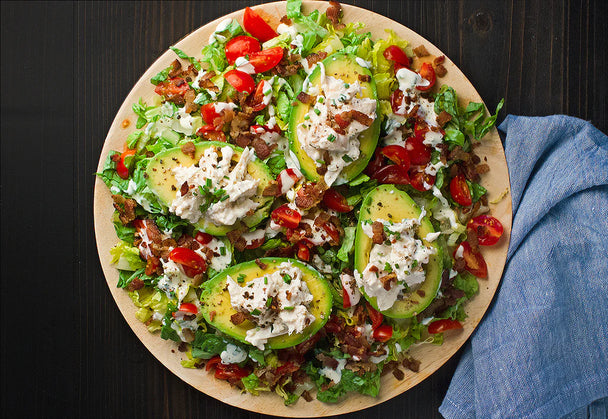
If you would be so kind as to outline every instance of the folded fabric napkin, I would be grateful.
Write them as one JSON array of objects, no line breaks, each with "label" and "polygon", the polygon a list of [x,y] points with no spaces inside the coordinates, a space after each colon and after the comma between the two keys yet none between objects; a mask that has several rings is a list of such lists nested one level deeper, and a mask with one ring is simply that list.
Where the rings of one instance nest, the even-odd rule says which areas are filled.
[{"label": "folded fabric napkin", "polygon": [[518,117],[509,115],[498,129],[506,134],[505,151],[509,168],[514,216],[507,262],[501,284],[492,306],[467,345],[439,411],[447,418],[558,418],[588,406],[595,401],[594,410],[605,417],[608,399],[597,400],[608,396],[608,137],[587,122],[567,116],[535,117]]}]

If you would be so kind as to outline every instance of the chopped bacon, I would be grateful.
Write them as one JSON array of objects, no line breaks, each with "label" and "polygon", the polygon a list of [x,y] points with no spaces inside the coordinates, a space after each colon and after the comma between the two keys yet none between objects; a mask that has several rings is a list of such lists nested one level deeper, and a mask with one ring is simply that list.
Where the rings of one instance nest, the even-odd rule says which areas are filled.
[{"label": "chopped bacon", "polygon": [[345,129],[354,120],[358,122],[367,127],[371,126],[374,120],[367,115],[357,110],[349,110],[335,115],[335,119],[336,123],[341,127],[339,128]]},{"label": "chopped bacon", "polygon": [[200,107],[201,106],[195,103],[194,104],[195,97],[196,99],[196,93],[191,89],[184,94],[185,104],[184,110],[187,113],[197,112]]},{"label": "chopped bacon", "polygon": [[279,247],[266,251],[264,255],[266,257],[293,257],[295,248],[295,246],[287,246],[283,247]]},{"label": "chopped bacon", "polygon": [[230,321],[235,325],[239,325],[245,321],[251,318],[251,315],[248,314],[243,312],[238,312],[232,315],[231,314]]},{"label": "chopped bacon", "polygon": [[436,121],[440,127],[444,127],[448,122],[452,120],[452,115],[445,111],[443,111],[436,117]]},{"label": "chopped bacon", "polygon": [[314,97],[304,92],[300,92],[297,96],[297,98],[301,103],[305,104],[309,104],[313,103],[314,99]]},{"label": "chopped bacon", "polygon": [[435,58],[434,57],[433,64],[436,66],[440,65],[441,63],[442,65],[445,60],[445,55],[442,55]]},{"label": "chopped bacon", "polygon": [[195,158],[196,147],[192,141],[188,141],[181,146],[181,149],[182,153],[188,156],[193,159]]},{"label": "chopped bacon", "polygon": [[270,156],[270,155],[277,146],[277,144],[268,145],[265,141],[260,138],[255,138],[251,144],[255,150],[255,153],[259,159],[264,160]]},{"label": "chopped bacon", "polygon": [[185,196],[188,192],[189,190],[189,186],[187,182],[185,182],[181,185],[180,190],[180,194],[181,196]]},{"label": "chopped bacon", "polygon": [[318,227],[321,227],[328,222],[329,222],[330,218],[330,214],[324,211],[321,211],[315,219],[314,221],[314,225]]},{"label": "chopped bacon", "polygon": [[271,182],[262,192],[262,196],[279,196],[280,194],[280,190],[278,184],[275,182]]},{"label": "chopped bacon", "polygon": [[372,234],[373,232],[372,242],[375,244],[382,244],[386,239],[386,235],[384,231],[384,227],[382,223],[378,221],[374,221],[372,225]]},{"label": "chopped bacon", "polygon": [[128,291],[132,292],[133,291],[138,290],[144,287],[144,281],[142,280],[138,277],[135,277],[127,287]]},{"label": "chopped bacon", "polygon": [[336,369],[339,365],[338,361],[334,358],[330,356],[326,355],[322,353],[320,353],[316,355],[317,359],[322,362],[323,365],[332,369]]},{"label": "chopped bacon", "polygon": [[236,114],[230,123],[230,134],[231,138],[238,138],[240,134],[245,133],[249,133],[251,124],[253,120],[254,116],[252,113],[247,113],[241,112]]},{"label": "chopped bacon", "polygon": [[239,135],[235,140],[236,145],[243,148],[247,147],[252,141],[255,137],[255,135],[247,132],[239,134]]},{"label": "chopped bacon", "polygon": [[239,251],[244,251],[247,245],[247,243],[246,239],[242,237],[242,233],[244,233],[240,230],[236,229],[229,232],[226,235],[231,243],[232,243],[235,249]]},{"label": "chopped bacon", "polygon": [[262,269],[264,270],[268,268],[267,267],[268,265],[260,261],[262,260],[258,259],[255,259],[255,263]]},{"label": "chopped bacon", "polygon": [[443,64],[438,64],[435,68],[435,73],[437,77],[443,77],[447,74],[447,70]]},{"label": "chopped bacon", "polygon": [[397,278],[397,275],[393,272],[389,274],[381,277],[380,276],[379,280],[382,284],[384,289],[388,291],[392,288],[392,284],[396,282]]},{"label": "chopped bacon", "polygon": [[182,66],[180,61],[176,59],[171,63],[172,68],[168,75],[169,78],[174,78],[180,76],[182,72],[181,71]]},{"label": "chopped bacon", "polygon": [[327,188],[327,187],[324,181],[321,179],[316,183],[305,183],[302,187],[298,192],[295,199],[295,204],[300,208],[305,209],[309,209],[320,203]]},{"label": "chopped bacon", "polygon": [[280,20],[280,23],[282,23],[289,26],[292,24],[292,20],[285,15],[283,15]]},{"label": "chopped bacon", "polygon": [[358,80],[362,82],[370,82],[371,80],[371,76],[366,74],[359,74],[358,76]]},{"label": "chopped bacon", "polygon": [[420,362],[420,361],[413,358],[408,357],[403,360],[402,365],[410,370],[414,372],[419,372]]},{"label": "chopped bacon", "polygon": [[430,54],[423,44],[413,49],[413,52],[419,57],[425,57],[430,55]]},{"label": "chopped bacon", "polygon": [[136,219],[135,213],[135,209],[137,205],[136,201],[130,198],[126,198],[122,195],[114,194],[112,198],[114,202],[113,206],[117,210],[119,214],[119,218],[122,224],[125,225],[131,222]]},{"label": "chopped bacon", "polygon": [[327,53],[325,51],[321,51],[317,53],[312,53],[307,56],[306,59],[309,67],[311,67],[317,63],[317,62],[321,61],[327,57]]}]

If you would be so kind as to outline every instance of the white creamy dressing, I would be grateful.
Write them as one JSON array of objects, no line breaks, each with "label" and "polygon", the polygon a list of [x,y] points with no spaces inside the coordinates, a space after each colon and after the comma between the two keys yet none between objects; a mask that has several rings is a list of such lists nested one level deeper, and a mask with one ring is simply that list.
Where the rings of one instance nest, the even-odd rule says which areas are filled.
[{"label": "white creamy dressing", "polygon": [[346,273],[341,273],[340,278],[343,288],[348,296],[351,306],[354,306],[360,301],[361,295],[360,291],[358,287],[354,276]]},{"label": "white creamy dressing", "polygon": [[305,153],[315,161],[318,167],[322,166],[323,156],[327,151],[331,159],[327,163],[327,171],[324,177],[325,182],[329,187],[338,179],[341,172],[348,165],[359,158],[360,152],[359,134],[369,128],[354,119],[346,128],[344,134],[340,134],[332,127],[332,123],[335,119],[335,115],[348,111],[358,110],[372,119],[376,118],[376,100],[368,98],[361,98],[361,86],[358,80],[349,84],[331,76],[325,76],[324,66],[319,63],[321,69],[320,86],[309,86],[308,91],[309,95],[318,96],[317,100],[306,115],[307,120],[297,125],[297,134]]},{"label": "white creamy dressing", "polygon": [[159,290],[163,291],[171,299],[173,294],[180,303],[188,292],[191,280],[185,273],[181,265],[170,259],[167,261],[160,260],[163,268],[163,275],[159,278],[157,286]]},{"label": "white creamy dressing", "polygon": [[250,62],[249,60],[244,57],[238,57],[235,61],[235,65],[237,70],[244,72],[248,74],[255,74],[256,72],[254,67]]},{"label": "white creamy dressing", "polygon": [[346,359],[336,359],[338,364],[335,370],[329,367],[324,367],[318,370],[319,373],[332,381],[337,385],[341,380],[341,375],[347,361]]},{"label": "white creamy dressing", "polygon": [[[231,264],[232,260],[232,253],[230,249],[223,240],[216,237],[212,237],[214,238],[207,244],[200,247],[200,248],[195,251],[204,258],[210,267],[217,272],[219,272],[227,268]],[[215,256],[210,260],[212,261],[207,260],[207,256],[204,251],[205,246],[206,247],[212,250]]]},{"label": "white creamy dressing", "polygon": [[[378,309],[382,311],[391,308],[395,302],[407,292],[418,287],[425,279],[425,273],[422,265],[427,264],[430,256],[436,253],[435,248],[424,245],[422,241],[415,238],[415,230],[425,213],[423,209],[419,219],[405,219],[398,223],[394,223],[384,220],[376,220],[382,223],[385,228],[389,244],[373,244],[370,253],[368,264],[362,273],[355,271],[355,279],[359,287],[363,287],[368,296],[377,298]],[[387,291],[379,279],[391,273],[396,274],[396,280]],[[368,237],[373,237],[371,224],[363,224],[363,231]]]},{"label": "white creamy dressing", "polygon": [[209,43],[210,45],[216,42],[222,43],[226,42],[227,38],[220,34],[223,32],[230,26],[232,22],[232,18],[227,18],[219,23],[216,28],[214,32],[210,35],[208,44]]},{"label": "white creamy dressing", "polygon": [[[256,195],[259,180],[252,177],[247,170],[248,163],[255,158],[252,150],[247,147],[243,150],[239,162],[231,169],[231,160],[235,150],[227,146],[221,149],[221,158],[218,154],[216,147],[210,147],[206,149],[200,159],[198,166],[194,165],[189,167],[179,166],[172,169],[174,173],[178,190],[177,194],[169,209],[170,211],[192,223],[196,223],[203,217],[208,221],[216,225],[231,225],[257,208],[260,204],[250,199]],[[203,215],[199,206],[205,204],[207,198],[200,193],[200,187],[206,185],[211,182],[210,191],[224,190],[226,198],[210,205]],[[180,186],[186,181],[190,187],[186,194],[182,196]]]},{"label": "white creamy dressing", "polygon": [[229,102],[218,102],[214,103],[214,109],[216,113],[220,114],[224,111],[229,111],[233,110],[237,108],[237,105],[233,103]]},{"label": "white creamy dressing", "polygon": [[[238,311],[243,311],[251,314],[257,327],[248,330],[245,340],[260,349],[264,349],[265,344],[269,338],[287,334],[300,333],[316,318],[308,310],[313,297],[303,279],[301,270],[288,262],[283,262],[278,266],[278,270],[252,280],[241,286],[230,275],[226,278],[232,307]],[[276,305],[278,309],[272,310],[270,305]]]},{"label": "white creamy dressing", "polygon": [[360,57],[356,57],[355,60],[360,66],[365,68],[370,69],[372,66],[371,62],[367,61]]},{"label": "white creamy dressing", "polygon": [[246,351],[241,348],[240,347],[230,343],[228,343],[225,350],[220,353],[221,363],[224,364],[237,364],[242,362],[246,360],[248,355]]}]

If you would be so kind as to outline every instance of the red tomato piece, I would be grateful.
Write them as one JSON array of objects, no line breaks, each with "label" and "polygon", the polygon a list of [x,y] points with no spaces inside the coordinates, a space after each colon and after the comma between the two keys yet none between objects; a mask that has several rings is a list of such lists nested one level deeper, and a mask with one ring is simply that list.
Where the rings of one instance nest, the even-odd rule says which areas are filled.
[{"label": "red tomato piece", "polygon": [[172,313],[172,316],[175,318],[185,315],[196,315],[198,312],[197,306],[191,303],[182,303],[179,307],[178,311]]},{"label": "red tomato piece", "polygon": [[328,208],[336,211],[340,213],[346,213],[352,211],[353,206],[348,205],[346,198],[340,193],[336,190],[330,187],[325,193],[323,197],[323,202]]},{"label": "red tomato piece", "polygon": [[[383,55],[387,60],[393,61],[397,64],[401,65],[403,67],[409,68],[410,62],[409,58],[401,48],[396,45],[391,45],[384,50]],[[399,70],[396,67],[395,71]]]},{"label": "red tomato piece", "polygon": [[125,163],[125,158],[128,156],[134,155],[136,151],[136,149],[128,149],[128,148],[122,153],[121,153],[119,161],[116,164],[116,171],[119,176],[123,179],[127,179],[129,175],[129,171],[128,168]]},{"label": "red tomato piece", "polygon": [[410,159],[408,151],[403,146],[397,145],[390,145],[382,148],[381,153],[394,163],[402,167],[406,170],[408,170],[410,166]]},{"label": "red tomato piece", "polygon": [[248,6],[245,10],[243,20],[243,24],[245,31],[249,33],[261,41],[265,42],[277,36],[278,36],[277,32],[257,13]]},{"label": "red tomato piece", "polygon": [[384,325],[377,327],[373,332],[372,337],[377,341],[382,342],[386,342],[392,337],[393,333],[393,328],[389,325]]},{"label": "red tomato piece", "polygon": [[339,231],[333,223],[327,222],[328,223],[324,223],[322,227],[329,236],[334,243],[338,243],[340,239],[340,233]]},{"label": "red tomato piece", "polygon": [[206,245],[210,243],[212,241],[213,237],[212,235],[200,231],[196,233],[195,238],[198,242],[204,245]]},{"label": "red tomato piece", "polygon": [[[301,178],[292,168],[285,169],[278,175],[276,180],[278,185],[279,190],[284,193],[283,191],[284,181],[286,185],[290,187],[286,188],[289,189],[298,182]],[[289,179],[293,180],[293,184],[290,186],[288,185],[290,184]]]},{"label": "red tomato piece", "polygon": [[411,186],[420,191],[426,191],[431,189],[435,182],[436,177],[428,174],[423,171],[417,171],[410,174],[410,180]]},{"label": "red tomato piece", "polygon": [[219,355],[217,355],[208,360],[208,361],[205,367],[205,370],[208,371],[215,368],[217,364],[221,363],[221,359]]},{"label": "red tomato piece", "polygon": [[377,180],[380,184],[409,184],[410,181],[407,170],[405,170],[402,166],[398,165],[388,165],[383,167],[376,172],[370,177]]},{"label": "red tomato piece", "polygon": [[379,170],[384,166],[384,155],[382,154],[380,148],[376,149],[375,153],[373,157],[369,162],[365,170],[364,171],[367,175],[371,177],[372,176]]},{"label": "red tomato piece", "polygon": [[290,361],[289,361],[284,364],[278,367],[275,372],[275,376],[280,377],[280,376],[290,374],[300,369],[300,365]]},{"label": "red tomato piece", "polygon": [[424,122],[416,122],[414,126],[414,136],[423,140],[424,140],[425,133],[429,131],[428,125]]},{"label": "red tomato piece", "polygon": [[254,249],[258,248],[264,244],[264,238],[259,238],[261,239],[257,239],[253,240],[250,244],[247,244],[245,248],[248,249]]},{"label": "red tomato piece", "polygon": [[343,306],[344,308],[348,308],[351,307],[351,303],[349,294],[343,285],[342,289],[343,299]]},{"label": "red tomato piece", "polygon": [[185,272],[188,276],[192,277],[198,274],[205,272],[207,266],[206,262],[202,256],[190,249],[182,247],[176,247],[169,253],[169,258],[175,262],[181,264]]},{"label": "red tomato piece", "polygon": [[258,84],[254,94],[248,98],[247,102],[248,106],[253,110],[251,111],[257,112],[262,110],[267,106],[264,102],[264,85],[266,84],[262,79]]},{"label": "red tomato piece", "polygon": [[417,137],[409,137],[406,141],[405,148],[408,152],[411,164],[416,165],[425,165],[429,163],[431,159],[431,148],[423,143],[423,138]]},{"label": "red tomato piece", "polygon": [[200,111],[202,118],[206,124],[213,126],[217,128],[221,127],[222,123],[217,119],[221,119],[221,115],[217,112],[215,107],[215,103],[209,103],[202,106]]},{"label": "red tomato piece", "polygon": [[[463,258],[465,261],[465,269],[469,272],[475,276],[479,278],[487,278],[488,274],[487,265],[483,256],[479,251],[473,249],[469,242],[465,241],[458,245],[463,248]],[[454,255],[458,252],[458,246],[454,253]]]},{"label": "red tomato piece", "polygon": [[165,97],[182,96],[191,88],[183,78],[175,77],[168,80],[159,83],[155,88],[155,93]]},{"label": "red tomato piece", "polygon": [[374,329],[374,330],[380,326],[383,320],[383,316],[380,312],[375,309],[367,302],[366,301],[366,305],[369,317],[372,325],[372,329]]},{"label": "red tomato piece", "polygon": [[268,71],[278,65],[282,59],[284,55],[284,51],[282,47],[274,47],[249,54],[249,60],[250,64],[254,67],[256,73],[260,73]]},{"label": "red tomato piece", "polygon": [[197,136],[205,138],[209,140],[214,141],[226,142],[226,138],[224,132],[218,129],[212,125],[204,125],[196,132]]},{"label": "red tomato piece", "polygon": [[440,319],[442,320],[437,320],[429,324],[428,331],[430,334],[434,334],[441,333],[448,330],[457,329],[462,329],[463,327],[461,323],[455,320],[449,319]]},{"label": "red tomato piece", "polygon": [[286,204],[284,204],[272,211],[271,215],[271,219],[277,224],[283,227],[292,228],[297,228],[301,220],[301,214],[297,211],[291,208]]},{"label": "red tomato piece", "polygon": [[256,39],[252,37],[243,35],[230,39],[226,44],[225,48],[225,52],[227,60],[230,65],[234,64],[237,58],[242,57],[261,50],[261,46],[260,42]]},{"label": "red tomato piece", "polygon": [[470,220],[466,228],[476,232],[479,245],[489,246],[496,244],[499,240],[503,233],[503,227],[499,220],[491,216],[485,215],[480,215]]},{"label": "red tomato piece", "polygon": [[226,364],[220,363],[216,365],[214,376],[216,379],[233,380],[239,380],[249,375],[250,373],[248,369],[243,368],[236,364]]},{"label": "red tomato piece", "polygon": [[428,85],[424,86],[417,85],[415,88],[421,91],[426,91],[430,89],[435,85],[436,79],[436,75],[434,69],[430,63],[423,63],[419,72],[420,76],[430,82]]},{"label": "red tomato piece", "polygon": [[296,256],[301,260],[305,261],[309,261],[310,259],[310,250],[308,246],[302,242],[297,243],[297,249]]},{"label": "red tomato piece", "polygon": [[394,114],[400,115],[404,115],[405,107],[405,106],[402,107],[404,95],[402,90],[398,89],[394,91],[393,92],[390,97],[391,107]]},{"label": "red tomato piece", "polygon": [[231,70],[224,74],[224,78],[227,80],[230,85],[240,92],[246,92],[250,94],[254,91],[255,87],[255,82],[251,75],[242,71],[234,69],[235,70]]},{"label": "red tomato piece", "polygon": [[450,191],[451,195],[455,202],[463,206],[470,206],[472,203],[472,199],[470,190],[465,178],[463,174],[459,174],[451,180],[450,185]]}]

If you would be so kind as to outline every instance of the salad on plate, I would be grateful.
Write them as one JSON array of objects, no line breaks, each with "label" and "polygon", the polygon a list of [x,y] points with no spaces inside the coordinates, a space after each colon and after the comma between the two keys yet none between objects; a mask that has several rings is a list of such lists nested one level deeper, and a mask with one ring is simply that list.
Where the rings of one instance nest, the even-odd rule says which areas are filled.
[{"label": "salad on plate", "polygon": [[504,231],[500,221],[490,215],[482,176],[491,169],[474,151],[496,122],[496,114],[487,117],[483,103],[459,104],[456,91],[440,81],[447,71],[443,56],[431,56],[423,45],[412,45],[388,29],[383,39],[374,39],[361,22],[343,22],[340,3],[331,2],[325,12],[302,13],[300,0],[288,0],[285,16],[270,17],[247,7],[241,20],[224,19],[197,52],[170,47],[178,57],[150,80],[156,99],[132,104],[137,128],[127,136],[123,149],[111,152],[98,176],[110,189],[115,210],[113,224],[119,240],[109,252],[120,277],[116,287],[123,288],[137,308],[136,318],[161,339],[174,341],[184,368],[196,368],[253,395],[273,391],[291,405],[299,399],[338,402],[350,391],[377,397],[382,374],[391,373],[397,381],[418,371],[421,361],[408,353],[413,346],[442,344],[445,333],[456,333],[466,321],[465,303],[475,297],[489,270],[479,248],[496,244]]}]

